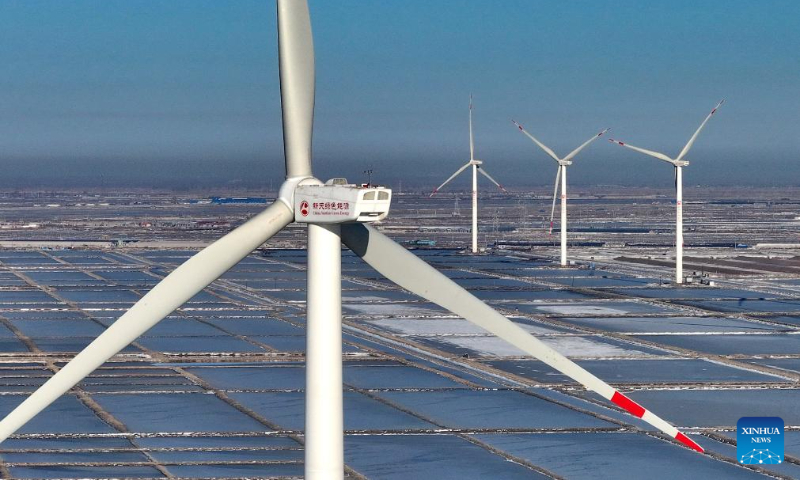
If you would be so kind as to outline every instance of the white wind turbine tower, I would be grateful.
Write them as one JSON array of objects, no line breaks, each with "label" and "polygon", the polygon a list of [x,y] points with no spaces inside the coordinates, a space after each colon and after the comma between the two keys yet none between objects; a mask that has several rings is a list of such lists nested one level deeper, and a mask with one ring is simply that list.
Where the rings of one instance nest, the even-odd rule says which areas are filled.
[{"label": "white wind turbine tower", "polygon": [[333,180],[324,184],[311,175],[311,145],[314,102],[314,53],[307,2],[300,0],[278,0],[278,32],[286,175],[277,200],[265,210],[204,249],[174,270],[90,344],[0,422],[0,443],[97,368],[215,280],[291,222],[308,223],[305,466],[305,478],[312,480],[342,479],[344,471],[343,449],[341,291],[341,246],[342,242],[372,267],[401,287],[449,310],[512,344],[692,449],[703,453],[702,448],[671,425],[537,339],[407,250],[364,222],[382,218],[388,213],[390,191],[384,188],[362,188]]},{"label": "white wind turbine tower", "polygon": [[477,173],[480,172],[505,193],[506,189],[489,175],[482,167],[483,162],[474,158],[474,147],[472,123],[472,114],[473,108],[472,97],[470,94],[469,109],[469,130],[470,152],[470,161],[460,168],[443,183],[438,187],[434,189],[430,196],[434,195],[449,182],[470,166],[472,166],[472,253],[478,253],[478,213],[477,202],[478,198],[477,183]]},{"label": "white wind turbine tower", "polygon": [[560,212],[561,216],[560,233],[561,246],[560,259],[561,266],[567,266],[567,182],[566,178],[567,168],[565,167],[572,165],[572,159],[582,150],[592,142],[601,136],[609,130],[608,128],[595,135],[564,157],[560,159],[554,152],[554,151],[542,143],[528,132],[516,121],[512,120],[519,130],[527,136],[546,153],[558,163],[557,173],[555,179],[555,183],[553,201],[551,210],[550,229],[552,235],[554,213],[559,187],[559,177],[561,181],[561,207]]},{"label": "white wind turbine tower", "polygon": [[682,228],[682,168],[688,166],[689,162],[684,159],[690,149],[701,131],[720,106],[724,103],[724,98],[715,106],[700,125],[684,147],[678,156],[674,159],[664,154],[633,146],[623,142],[611,139],[609,141],[664,161],[673,165],[674,169],[676,196],[676,236],[675,240],[676,254],[676,283],[679,284],[683,283],[683,264],[682,260],[684,243],[683,239]]}]

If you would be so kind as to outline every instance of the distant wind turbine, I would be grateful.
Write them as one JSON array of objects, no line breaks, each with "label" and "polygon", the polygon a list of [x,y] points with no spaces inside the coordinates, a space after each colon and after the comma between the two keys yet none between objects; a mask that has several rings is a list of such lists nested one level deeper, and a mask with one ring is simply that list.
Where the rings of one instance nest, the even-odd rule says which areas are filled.
[{"label": "distant wind turbine", "polygon": [[477,238],[477,234],[478,230],[477,225],[477,199],[478,195],[477,190],[477,172],[481,173],[504,192],[507,190],[488,174],[482,167],[483,162],[474,158],[474,145],[472,123],[472,114],[473,108],[472,95],[470,95],[469,108],[469,130],[470,152],[470,160],[465,165],[461,167],[443,183],[438,187],[434,189],[430,196],[434,195],[449,182],[470,166],[472,166],[472,253],[478,253]]},{"label": "distant wind turbine", "polygon": [[676,283],[680,284],[683,283],[683,270],[682,265],[683,247],[684,245],[682,231],[682,168],[689,165],[688,161],[684,160],[684,158],[694,143],[700,132],[715,113],[720,106],[724,103],[724,98],[714,107],[689,140],[677,157],[673,159],[664,154],[633,146],[623,142],[611,139],[609,141],[664,161],[674,166],[674,171],[676,195],[676,238],[675,242],[676,250]]},{"label": "distant wind turbine", "polygon": [[595,135],[564,157],[559,159],[553,150],[543,144],[528,132],[516,121],[512,120],[519,130],[527,136],[553,159],[557,162],[558,166],[556,175],[550,222],[550,232],[552,235],[554,212],[559,186],[559,177],[561,180],[561,222],[560,228],[561,250],[560,263],[562,267],[567,265],[567,173],[566,167],[572,164],[572,159],[582,150],[592,142],[601,136],[609,130],[608,128]]}]

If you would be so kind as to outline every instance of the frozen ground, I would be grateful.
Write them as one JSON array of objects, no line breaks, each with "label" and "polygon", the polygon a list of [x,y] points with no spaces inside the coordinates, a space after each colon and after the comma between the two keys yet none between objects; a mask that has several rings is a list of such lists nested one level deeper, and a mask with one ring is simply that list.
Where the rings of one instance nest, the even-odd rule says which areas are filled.
[{"label": "frozen ground", "polygon": [[[630,478],[672,479],[678,471],[690,478],[800,478],[800,326],[800,286],[760,279],[758,290],[743,282],[719,287],[661,287],[652,275],[556,267],[547,260],[498,255],[471,257],[449,249],[416,252],[532,333],[681,428],[711,453],[699,455],[659,436],[647,426],[583,390],[567,378],[459,318],[395,288],[349,253],[344,258],[346,464],[349,477],[377,479],[442,478],[593,478],[625,475]],[[295,250],[275,250],[251,256],[100,369],[0,447],[0,473],[3,478],[295,478],[303,473],[304,307],[305,252]],[[0,414],[6,414],[176,265],[193,253],[185,250],[124,250],[0,251]],[[782,465],[748,468],[735,464],[735,425],[740,416],[781,416],[787,425],[787,461]]]}]

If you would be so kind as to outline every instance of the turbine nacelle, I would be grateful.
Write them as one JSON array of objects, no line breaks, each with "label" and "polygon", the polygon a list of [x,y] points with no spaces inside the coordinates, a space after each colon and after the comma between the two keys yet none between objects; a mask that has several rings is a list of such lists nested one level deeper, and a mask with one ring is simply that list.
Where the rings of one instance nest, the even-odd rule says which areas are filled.
[{"label": "turbine nacelle", "polygon": [[558,160],[557,162],[559,166],[570,166],[574,163],[570,160]]},{"label": "turbine nacelle", "polygon": [[297,186],[294,192],[294,221],[300,223],[327,224],[338,224],[356,222],[366,223],[383,220],[388,215],[391,201],[391,190],[384,187],[364,187],[346,183],[346,180],[337,178],[324,184],[308,182]]},{"label": "turbine nacelle", "polygon": [[469,165],[478,165],[478,166],[483,164],[483,161],[475,159],[473,159],[469,161]]},{"label": "turbine nacelle", "polygon": [[672,163],[677,167],[685,167],[689,165],[690,163],[689,161],[685,160],[676,160]]}]

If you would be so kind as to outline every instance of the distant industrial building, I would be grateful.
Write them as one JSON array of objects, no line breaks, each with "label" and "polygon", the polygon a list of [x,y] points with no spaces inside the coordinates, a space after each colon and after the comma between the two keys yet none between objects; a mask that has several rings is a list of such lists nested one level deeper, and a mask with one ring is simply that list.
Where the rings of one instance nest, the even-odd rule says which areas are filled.
[{"label": "distant industrial building", "polygon": [[211,203],[214,204],[267,204],[267,198],[257,197],[215,197],[211,197]]}]

